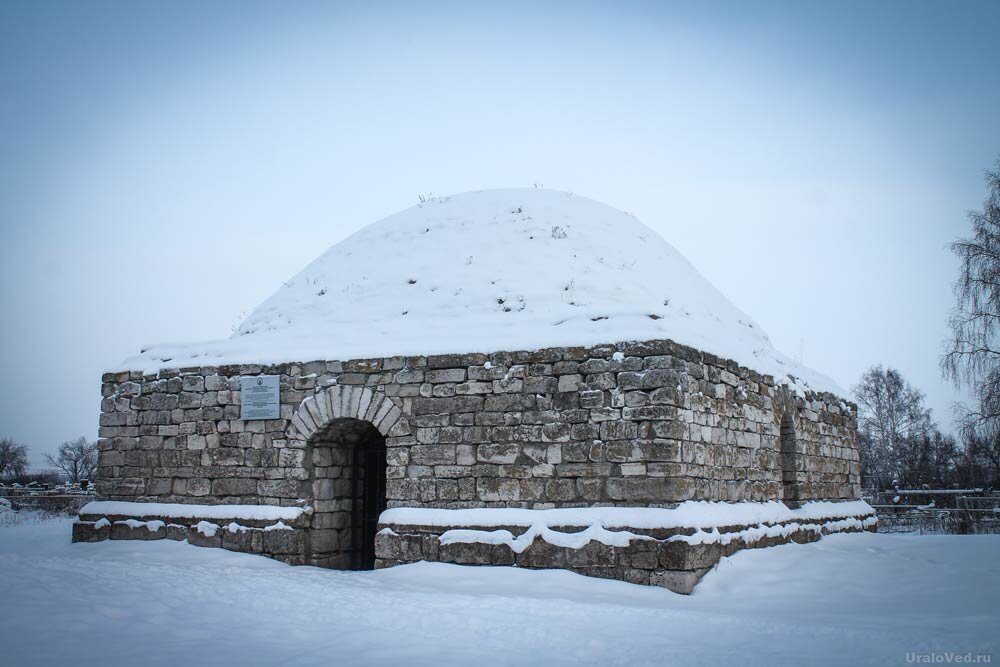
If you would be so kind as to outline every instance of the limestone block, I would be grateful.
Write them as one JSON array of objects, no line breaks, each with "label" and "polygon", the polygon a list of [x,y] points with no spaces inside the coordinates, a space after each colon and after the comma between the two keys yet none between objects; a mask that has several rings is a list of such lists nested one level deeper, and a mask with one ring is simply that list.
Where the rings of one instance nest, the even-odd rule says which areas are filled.
[{"label": "limestone block", "polygon": [[511,377],[492,381],[492,391],[497,394],[512,393],[520,393],[523,389],[523,380],[519,378]]},{"label": "limestone block", "polygon": [[599,408],[604,406],[604,392],[599,390],[586,390],[580,392],[580,404],[581,408]]},{"label": "limestone block", "polygon": [[554,377],[543,376],[541,377],[528,377],[523,380],[522,389],[524,392],[532,394],[553,394],[559,391],[559,380]]},{"label": "limestone block", "polygon": [[691,499],[693,495],[693,485],[691,480],[687,478],[608,478],[606,486],[606,492],[609,499],[614,500],[653,503],[678,502]]},{"label": "limestone block", "polygon": [[115,540],[157,540],[166,538],[166,531],[162,527],[158,530],[149,530],[144,524],[133,528],[124,522],[120,521],[115,521],[110,527],[110,539]]},{"label": "limestone block", "polygon": [[188,538],[189,531],[187,527],[179,524],[168,524],[165,528],[166,534],[165,538],[171,540],[178,541],[182,541]]},{"label": "limestone block", "polygon": [[436,465],[448,465],[456,463],[457,450],[456,445],[450,444],[434,444],[430,445],[417,445],[409,448],[409,457],[412,464],[433,466]]},{"label": "limestone block", "polygon": [[718,543],[692,544],[679,540],[659,543],[658,556],[660,566],[669,570],[694,570],[712,567],[719,561],[723,554],[722,546]]},{"label": "limestone block", "polygon": [[517,444],[511,443],[505,443],[503,444],[482,444],[477,447],[477,460],[484,463],[511,464],[515,462],[520,452],[520,448]]},{"label": "limestone block", "polygon": [[424,381],[433,384],[451,382],[456,383],[465,381],[467,372],[465,368],[452,368],[450,369],[445,369],[429,370],[424,373]]},{"label": "limestone block", "polygon": [[103,525],[100,529],[96,527],[96,522],[77,521],[72,524],[72,542],[96,542],[106,540],[110,538],[110,524]]},{"label": "limestone block", "polygon": [[581,375],[577,374],[570,374],[568,375],[563,375],[558,378],[558,392],[574,392],[579,389],[583,379]]},{"label": "limestone block", "polygon": [[493,561],[493,549],[494,545],[478,543],[452,543],[450,544],[441,544],[438,553],[438,558],[443,562],[470,565],[490,565]]},{"label": "limestone block", "polygon": [[657,570],[652,572],[649,579],[649,584],[666,588],[674,592],[686,595],[690,594],[696,585],[708,570],[708,568],[699,570],[685,571]]},{"label": "limestone block", "polygon": [[517,479],[503,478],[481,478],[476,480],[477,491],[479,498],[484,501],[514,501],[520,499],[520,486]]},{"label": "limestone block", "polygon": [[192,528],[188,533],[188,543],[196,546],[218,548],[222,546],[222,536],[223,530],[219,529],[214,535],[210,536],[204,534]]},{"label": "limestone block", "polygon": [[257,480],[257,493],[262,496],[270,496],[282,498],[300,498],[305,496],[300,482],[295,480],[283,479],[275,480]]}]

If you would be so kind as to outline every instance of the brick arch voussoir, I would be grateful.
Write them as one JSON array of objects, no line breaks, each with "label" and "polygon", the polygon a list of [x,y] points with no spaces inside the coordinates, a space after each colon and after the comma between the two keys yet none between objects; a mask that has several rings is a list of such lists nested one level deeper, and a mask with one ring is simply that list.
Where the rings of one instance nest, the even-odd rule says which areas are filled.
[{"label": "brick arch voussoir", "polygon": [[785,415],[789,415],[796,430],[799,425],[799,411],[798,398],[792,389],[787,386],[782,385],[777,389],[772,400],[773,406],[773,419],[775,427],[780,430],[781,423]]},{"label": "brick arch voussoir", "polygon": [[335,419],[350,418],[370,422],[383,436],[387,436],[402,416],[402,405],[398,398],[386,396],[381,390],[359,385],[332,385],[318,390],[314,394],[303,399],[294,412],[286,432],[289,437],[308,441],[313,435],[324,428]]}]

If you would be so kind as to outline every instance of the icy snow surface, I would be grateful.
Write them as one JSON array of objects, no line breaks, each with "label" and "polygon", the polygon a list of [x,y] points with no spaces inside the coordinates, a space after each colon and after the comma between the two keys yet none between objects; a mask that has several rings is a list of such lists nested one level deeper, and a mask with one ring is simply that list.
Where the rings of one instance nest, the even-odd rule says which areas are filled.
[{"label": "icy snow surface", "polygon": [[145,517],[149,516],[177,518],[226,519],[264,520],[293,520],[301,516],[306,510],[300,507],[281,507],[261,505],[206,505],[171,503],[140,503],[120,501],[94,501],[87,504],[80,510],[80,514],[113,516]]},{"label": "icy snow surface", "polygon": [[740,551],[709,572],[690,598],[659,589],[583,577],[572,573],[423,563],[372,572],[346,572],[287,566],[264,558],[163,540],[71,544],[69,521],[0,527],[0,597],[14,613],[0,613],[3,664],[113,667],[199,665],[288,666],[353,665],[419,666],[563,665],[904,665],[907,652],[999,653],[1000,595],[1000,536],[833,535],[813,544]]},{"label": "icy snow surface", "polygon": [[230,339],[211,342],[155,345],[122,363],[124,369],[153,371],[166,367],[364,358],[400,355],[506,351],[666,338],[733,360],[791,386],[846,395],[833,381],[777,352],[759,326],[704,279],[674,247],[634,217],[603,204],[568,193],[539,189],[509,189],[474,192],[432,199],[370,225],[333,246],[254,310]]}]

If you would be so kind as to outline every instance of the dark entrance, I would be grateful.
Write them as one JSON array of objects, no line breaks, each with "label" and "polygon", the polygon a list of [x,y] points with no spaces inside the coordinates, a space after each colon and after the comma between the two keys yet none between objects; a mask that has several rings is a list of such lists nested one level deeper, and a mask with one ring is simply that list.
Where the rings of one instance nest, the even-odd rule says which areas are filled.
[{"label": "dark entrance", "polygon": [[378,519],[386,504],[386,450],[385,439],[370,422],[344,418],[334,420],[311,438],[309,458],[312,468],[311,472],[314,512],[309,541],[309,563],[339,569],[373,569],[375,561],[375,537]]},{"label": "dark entrance", "polygon": [[384,437],[380,435],[378,439],[365,441],[356,446],[353,458],[353,478],[352,510],[351,569],[368,570],[375,568],[375,538],[377,530],[378,518],[386,506],[386,449]]},{"label": "dark entrance", "polygon": [[799,502],[798,469],[798,460],[796,436],[793,418],[790,412],[785,412],[782,416],[780,424],[779,449],[784,503],[797,507]]}]

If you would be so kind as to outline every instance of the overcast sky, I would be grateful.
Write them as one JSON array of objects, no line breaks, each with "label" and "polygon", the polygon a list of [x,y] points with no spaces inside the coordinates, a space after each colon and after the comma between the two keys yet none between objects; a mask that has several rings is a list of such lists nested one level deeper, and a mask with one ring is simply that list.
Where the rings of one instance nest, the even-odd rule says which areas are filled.
[{"label": "overcast sky", "polygon": [[360,227],[416,203],[419,195],[535,184],[572,191],[633,213],[664,236],[737,305],[759,321],[779,349],[851,387],[865,368],[878,362],[896,367],[925,393],[937,419],[949,430],[955,393],[937,370],[957,266],[946,245],[969,230],[965,214],[985,199],[983,172],[1000,154],[1000,2],[658,3],[393,4],[60,2],[0,2],[0,433],[32,447],[34,465],[67,438],[97,435],[100,375],[147,343],[224,338],[249,311],[323,250]]}]

